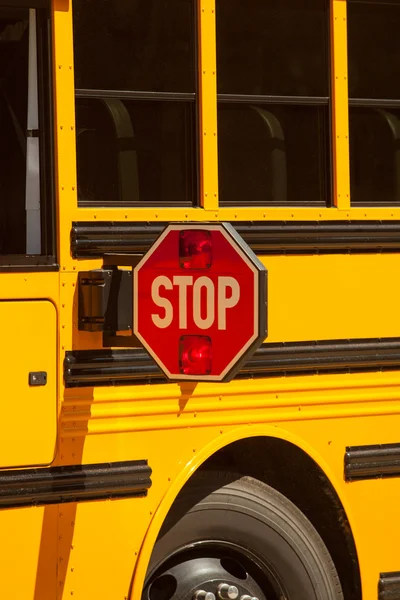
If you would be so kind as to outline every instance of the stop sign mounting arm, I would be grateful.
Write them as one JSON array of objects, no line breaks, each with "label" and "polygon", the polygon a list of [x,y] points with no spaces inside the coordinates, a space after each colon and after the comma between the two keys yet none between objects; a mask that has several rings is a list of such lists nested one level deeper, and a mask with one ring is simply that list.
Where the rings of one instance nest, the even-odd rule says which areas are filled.
[{"label": "stop sign mounting arm", "polygon": [[133,333],[133,301],[132,276],[133,270],[143,256],[135,254],[117,254],[109,255],[105,254],[103,260],[103,268],[84,272],[78,272],[78,329],[82,331],[103,333],[103,347],[142,347],[141,343]]}]

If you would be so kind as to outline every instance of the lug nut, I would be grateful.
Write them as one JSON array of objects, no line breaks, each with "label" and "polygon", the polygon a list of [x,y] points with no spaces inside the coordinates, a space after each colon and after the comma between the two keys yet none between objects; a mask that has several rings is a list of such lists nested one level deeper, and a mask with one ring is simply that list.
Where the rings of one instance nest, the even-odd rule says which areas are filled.
[{"label": "lug nut", "polygon": [[258,600],[257,598],[253,597],[252,597],[249,595],[242,595],[240,599],[241,600]]},{"label": "lug nut", "polygon": [[215,595],[211,592],[207,592],[203,590],[198,590],[194,593],[193,598],[193,600],[216,600],[216,599]]},{"label": "lug nut", "polygon": [[220,600],[236,600],[239,596],[239,591],[237,587],[232,585],[226,584],[225,585],[224,583],[219,585],[218,590],[218,596]]}]

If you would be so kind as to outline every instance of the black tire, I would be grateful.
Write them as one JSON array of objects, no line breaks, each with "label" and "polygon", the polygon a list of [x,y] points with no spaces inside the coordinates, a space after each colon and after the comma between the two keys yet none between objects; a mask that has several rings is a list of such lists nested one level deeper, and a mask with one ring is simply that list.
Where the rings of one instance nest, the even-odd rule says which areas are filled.
[{"label": "black tire", "polygon": [[[269,486],[253,478],[219,472],[202,472],[195,475],[176,500],[161,531],[152,554],[143,599],[148,600],[161,600],[177,598],[192,598],[193,590],[189,593],[187,584],[184,592],[173,587],[171,593],[167,593],[166,577],[172,579],[170,573],[174,573],[188,557],[187,552],[194,548],[193,544],[197,543],[203,553],[207,553],[207,542],[212,540],[215,547],[220,539],[222,554],[224,546],[231,544],[238,548],[243,548],[244,554],[254,558],[254,562],[268,581],[259,579],[248,593],[252,596],[263,596],[256,591],[262,590],[267,600],[343,600],[340,582],[333,562],[320,536],[301,511],[286,498]],[[186,578],[188,572],[195,573],[191,562],[191,567],[179,572]],[[165,591],[160,595],[152,592],[152,585]],[[228,582],[236,586],[237,578]],[[165,583],[154,584],[157,579]]]}]

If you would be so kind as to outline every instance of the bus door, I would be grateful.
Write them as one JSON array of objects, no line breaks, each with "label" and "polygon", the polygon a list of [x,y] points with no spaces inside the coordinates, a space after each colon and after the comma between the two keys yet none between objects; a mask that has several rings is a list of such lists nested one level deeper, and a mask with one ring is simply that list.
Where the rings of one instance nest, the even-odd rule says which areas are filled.
[{"label": "bus door", "polygon": [[49,465],[55,456],[57,413],[56,386],[58,277],[54,246],[51,139],[50,132],[51,107],[49,55],[49,11],[44,2],[16,2],[0,2],[0,291],[1,346],[0,353],[0,468]]}]

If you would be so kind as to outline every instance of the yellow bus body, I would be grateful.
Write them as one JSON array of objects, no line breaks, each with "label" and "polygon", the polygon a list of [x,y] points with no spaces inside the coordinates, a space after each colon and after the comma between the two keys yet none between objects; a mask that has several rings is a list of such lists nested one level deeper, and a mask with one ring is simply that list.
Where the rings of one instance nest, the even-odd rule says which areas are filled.
[{"label": "yellow bus body", "polygon": [[[159,530],[179,491],[202,464],[224,447],[243,439],[276,438],[294,445],[318,465],[332,485],[344,509],[356,546],[363,600],[376,600],[380,573],[400,571],[398,554],[400,481],[398,477],[349,482],[344,480],[344,457],[347,447],[398,443],[400,426],[400,371],[394,370],[339,374],[318,374],[235,380],[227,384],[171,384],[65,388],[63,378],[65,351],[102,349],[101,335],[77,330],[78,272],[102,267],[99,259],[73,259],[70,249],[70,233],[73,222],[242,221],[400,221],[400,208],[350,208],[346,28],[346,0],[331,0],[332,34],[334,157],[334,208],[218,208],[215,28],[215,6],[213,0],[199,0],[201,106],[201,208],[78,208],[76,191],[74,85],[71,0],[54,0],[52,8],[54,73],[56,182],[59,273],[1,273],[2,375],[0,386],[3,406],[0,445],[0,468],[41,468],[147,459],[152,471],[152,486],[146,497],[4,509],[0,510],[0,528],[4,540],[0,552],[0,597],[10,600],[140,600],[148,564]],[[269,342],[400,337],[399,253],[371,254],[331,254],[261,256],[269,276]],[[37,370],[46,370],[55,394],[36,402],[34,389],[24,394],[20,364],[26,352],[37,355]],[[28,327],[31,342],[24,341],[24,326],[17,331],[9,324],[19,322]]]}]

